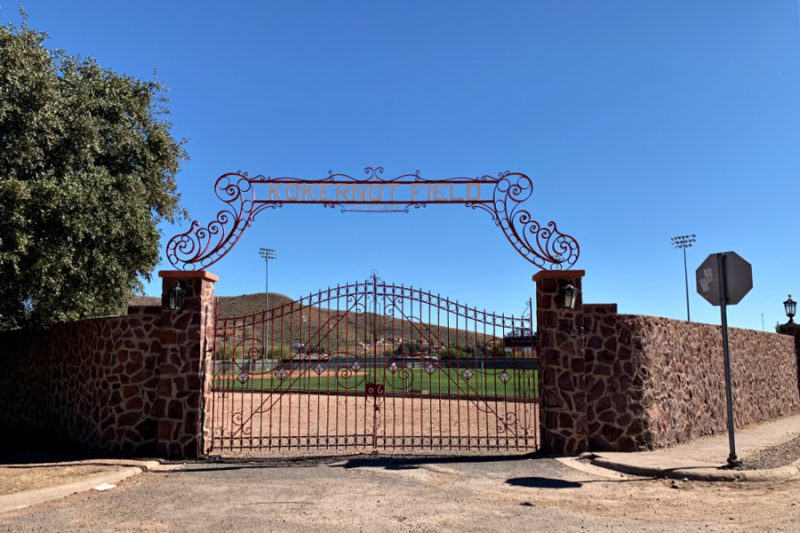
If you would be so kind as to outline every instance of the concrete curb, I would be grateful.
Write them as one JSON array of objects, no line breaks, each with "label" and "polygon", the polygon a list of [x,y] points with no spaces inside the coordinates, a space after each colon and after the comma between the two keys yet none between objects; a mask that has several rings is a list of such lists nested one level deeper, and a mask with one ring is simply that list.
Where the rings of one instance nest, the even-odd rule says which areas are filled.
[{"label": "concrete curb", "polygon": [[5,468],[18,468],[23,469],[33,464],[37,467],[57,466],[74,466],[87,465],[132,467],[136,467],[140,468],[144,471],[171,471],[185,468],[187,463],[164,463],[158,460],[118,459],[88,459],[86,460],[47,462],[25,463],[9,463],[0,465]]},{"label": "concrete curb", "polygon": [[[160,472],[182,470],[186,464],[165,464],[155,460],[112,460],[97,460],[53,463],[36,463],[36,466],[66,466],[90,463],[92,464],[124,467],[115,471],[98,473],[77,481],[55,486],[18,492],[0,496],[0,515],[12,511],[54,500],[60,499],[73,494],[88,491],[103,483],[116,483],[145,472],[154,471]],[[14,467],[23,468],[27,465],[2,465],[8,467]]]},{"label": "concrete curb", "polygon": [[115,483],[139,474],[145,471],[139,467],[129,467],[113,472],[107,472],[93,475],[78,481],[56,486],[19,492],[0,496],[0,514],[20,509],[45,502],[63,498],[72,494],[87,491],[102,483]]},{"label": "concrete curb", "polygon": [[583,460],[578,457],[565,456],[563,457],[553,457],[556,461],[572,469],[582,473],[617,481],[622,479],[627,480],[637,479],[639,477],[615,470],[593,465],[590,461]]},{"label": "concrete curb", "polygon": [[589,458],[592,465],[616,471],[640,476],[661,477],[676,479],[685,479],[697,481],[736,482],[768,482],[796,480],[800,478],[800,459],[789,465],[772,469],[756,470],[729,470],[718,468],[669,468],[644,466],[616,460],[612,460],[591,454]]}]

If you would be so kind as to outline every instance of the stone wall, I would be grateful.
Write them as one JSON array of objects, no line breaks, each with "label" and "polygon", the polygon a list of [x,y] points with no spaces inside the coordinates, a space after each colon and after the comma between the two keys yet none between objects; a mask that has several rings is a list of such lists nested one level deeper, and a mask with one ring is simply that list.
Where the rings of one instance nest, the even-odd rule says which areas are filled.
[{"label": "stone wall", "polygon": [[[537,316],[542,367],[542,446],[551,453],[576,453],[587,449],[598,450],[632,451],[673,445],[702,436],[727,431],[721,327],[662,318],[618,314],[615,304],[583,304],[580,298],[574,310],[564,309],[559,300],[559,287],[569,283],[581,290],[582,271],[542,272],[533,277],[537,286]],[[800,412],[800,337],[729,328],[735,419],[737,427]]]},{"label": "stone wall", "polygon": [[[646,316],[618,315],[612,306],[585,306],[584,321],[587,339],[587,416],[589,447],[596,450],[634,450],[668,446],[727,430],[721,331],[719,326]],[[757,331],[729,328],[729,343],[731,354],[735,424],[741,426],[800,412],[800,391],[798,387],[797,354],[792,337]]]},{"label": "stone wall", "polygon": [[209,423],[205,417],[205,400],[210,397],[210,380],[207,374],[213,354],[214,314],[214,285],[216,276],[203,272],[166,271],[159,273],[163,280],[163,295],[178,281],[185,287],[185,298],[181,311],[171,311],[166,301],[162,302],[160,359],[158,393],[154,414],[158,422],[158,455],[169,457],[196,457],[207,452],[204,435],[210,435]]},{"label": "stone wall", "polygon": [[[632,348],[641,359],[642,374],[647,377],[643,400],[652,440],[649,444],[654,447],[668,446],[706,435],[723,432],[727,430],[723,359],[720,326],[642,316],[623,316],[619,318],[624,330],[632,331]],[[734,401],[734,419],[738,427],[800,412],[800,390],[798,386],[798,356],[793,338],[785,335],[733,328],[728,328]]]},{"label": "stone wall", "polygon": [[0,427],[4,436],[38,435],[74,443],[82,443],[91,448],[113,452],[149,454],[155,452],[156,424],[150,413],[155,400],[158,381],[156,370],[160,348],[160,331],[161,309],[157,307],[131,307],[127,316],[97,318],[62,324],[42,332],[14,331],[0,333]]},{"label": "stone wall", "polygon": [[[541,382],[541,446],[547,452],[574,454],[587,450],[585,361],[583,351],[583,313],[580,287],[583,271],[542,271],[534,276],[537,285],[536,298],[537,325],[542,369]],[[575,309],[566,309],[560,304],[562,288],[566,284],[571,284],[579,291]]]},{"label": "stone wall", "polygon": [[161,272],[165,294],[179,281],[185,288],[185,299],[181,310],[170,310],[166,298],[160,307],[130,307],[127,316],[94,318],[59,325],[44,331],[11,331],[0,334],[0,436],[28,436],[65,441],[84,448],[122,454],[153,455],[175,458],[191,458],[204,454],[205,399],[208,395],[209,381],[206,374],[211,356],[213,321],[214,276],[205,272]]},{"label": "stone wall", "polygon": [[587,431],[588,447],[593,450],[630,450],[650,447],[650,435],[646,420],[643,399],[647,374],[642,367],[642,362],[636,347],[642,348],[635,333],[625,328],[625,324],[620,321],[616,304],[586,304],[583,309],[583,320],[585,336],[585,346],[587,402]]}]

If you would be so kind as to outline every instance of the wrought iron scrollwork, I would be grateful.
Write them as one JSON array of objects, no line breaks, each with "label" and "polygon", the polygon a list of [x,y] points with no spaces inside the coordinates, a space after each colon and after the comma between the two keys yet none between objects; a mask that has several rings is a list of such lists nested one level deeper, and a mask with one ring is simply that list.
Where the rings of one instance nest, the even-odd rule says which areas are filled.
[{"label": "wrought iron scrollwork", "polygon": [[520,208],[520,205],[533,195],[533,183],[527,175],[515,172],[505,172],[500,175],[501,179],[495,188],[493,205],[495,222],[502,230],[511,244],[525,259],[545,270],[549,266],[559,267],[563,265],[573,266],[577,262],[580,252],[579,246],[575,238],[559,231],[555,222],[550,220],[545,226],[533,218],[529,211]]},{"label": "wrought iron scrollwork", "polygon": [[245,172],[226,173],[218,178],[214,187],[215,195],[228,206],[218,212],[217,217],[204,228],[198,221],[193,221],[189,230],[174,236],[168,243],[166,249],[167,258],[172,265],[183,270],[201,270],[215,263],[227,254],[239,239],[246,228],[251,225],[254,218],[255,192],[252,186],[252,181]]},{"label": "wrought iron scrollwork", "polygon": [[[421,208],[433,203],[459,204],[488,212],[507,239],[522,257],[539,268],[557,270],[574,266],[580,256],[580,248],[575,238],[560,231],[553,220],[543,224],[533,218],[529,211],[520,206],[533,195],[533,181],[523,173],[506,171],[495,177],[487,175],[472,178],[426,179],[418,171],[388,179],[383,177],[384,169],[380,167],[365,167],[365,177],[359,178],[331,171],[325,179],[313,180],[285,177],[250,176],[242,171],[224,174],[217,179],[214,188],[216,196],[226,205],[208,225],[204,226],[193,220],[189,229],[172,237],[166,247],[167,260],[175,267],[182,270],[202,270],[216,263],[230,251],[259,213],[267,209],[280,208],[289,203],[316,204],[331,208],[339,207],[346,211],[348,206],[357,205],[388,206],[392,209],[371,209],[375,212],[398,211],[408,213],[411,208]],[[386,200],[366,197],[343,202],[336,197],[306,199],[305,191],[301,196],[299,191],[304,187],[317,186],[351,186],[376,187],[385,185],[393,187],[404,186],[415,187],[430,185],[494,187],[492,198],[460,198],[447,201],[422,199],[398,200],[389,205]],[[267,198],[257,198],[255,186],[272,187],[292,187],[297,196],[291,200],[268,193]]]},{"label": "wrought iron scrollwork", "polygon": [[236,433],[247,436],[251,435],[252,429],[252,415],[249,415],[246,419],[243,415],[242,411],[237,411],[233,413],[231,418],[234,428],[236,428]]},{"label": "wrought iron scrollwork", "polygon": [[365,366],[365,363],[356,357],[353,363],[336,369],[336,378],[338,383],[338,387],[344,390],[353,390],[362,386],[366,383],[367,375]]},{"label": "wrought iron scrollwork", "polygon": [[516,413],[512,412],[508,412],[504,414],[506,415],[498,416],[496,418],[497,425],[496,426],[498,433],[510,433],[516,436],[516,429],[518,424],[517,417]]},{"label": "wrought iron scrollwork", "polygon": [[414,372],[403,363],[399,364],[392,358],[384,367],[384,372],[388,372],[391,378],[384,380],[388,390],[389,389],[395,391],[409,391],[413,388],[414,378]]}]

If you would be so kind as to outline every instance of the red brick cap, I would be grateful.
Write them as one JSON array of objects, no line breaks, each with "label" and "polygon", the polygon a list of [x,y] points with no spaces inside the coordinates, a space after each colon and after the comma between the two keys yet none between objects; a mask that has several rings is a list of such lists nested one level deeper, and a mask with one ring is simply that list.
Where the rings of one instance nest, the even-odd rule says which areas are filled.
[{"label": "red brick cap", "polygon": [[218,281],[219,277],[218,276],[206,271],[177,271],[165,270],[163,271],[159,271],[159,277],[167,279],[197,279],[214,282]]},{"label": "red brick cap", "polygon": [[545,279],[570,279],[581,278],[585,276],[585,270],[563,270],[559,271],[555,270],[542,270],[533,275],[532,279],[534,282]]}]

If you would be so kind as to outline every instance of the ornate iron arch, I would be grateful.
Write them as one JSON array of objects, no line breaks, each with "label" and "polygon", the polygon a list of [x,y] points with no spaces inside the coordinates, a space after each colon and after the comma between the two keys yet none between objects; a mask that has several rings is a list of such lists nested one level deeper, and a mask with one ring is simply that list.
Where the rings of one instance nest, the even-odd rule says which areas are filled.
[{"label": "ornate iron arch", "polygon": [[178,270],[202,270],[216,263],[230,251],[259,213],[291,204],[316,204],[346,211],[379,212],[405,212],[432,204],[459,204],[486,211],[521,256],[540,269],[558,270],[574,266],[580,256],[580,248],[575,238],[559,231],[554,220],[541,225],[528,211],[519,207],[533,195],[533,181],[523,173],[506,171],[494,176],[486,175],[474,178],[462,177],[442,179],[424,179],[419,171],[388,179],[383,177],[383,167],[365,167],[365,177],[359,179],[346,174],[332,172],[325,178],[314,180],[289,177],[250,176],[245,172],[238,171],[224,174],[217,179],[214,188],[216,196],[226,205],[206,227],[194,220],[189,229],[172,237],[166,247],[167,260]]}]

